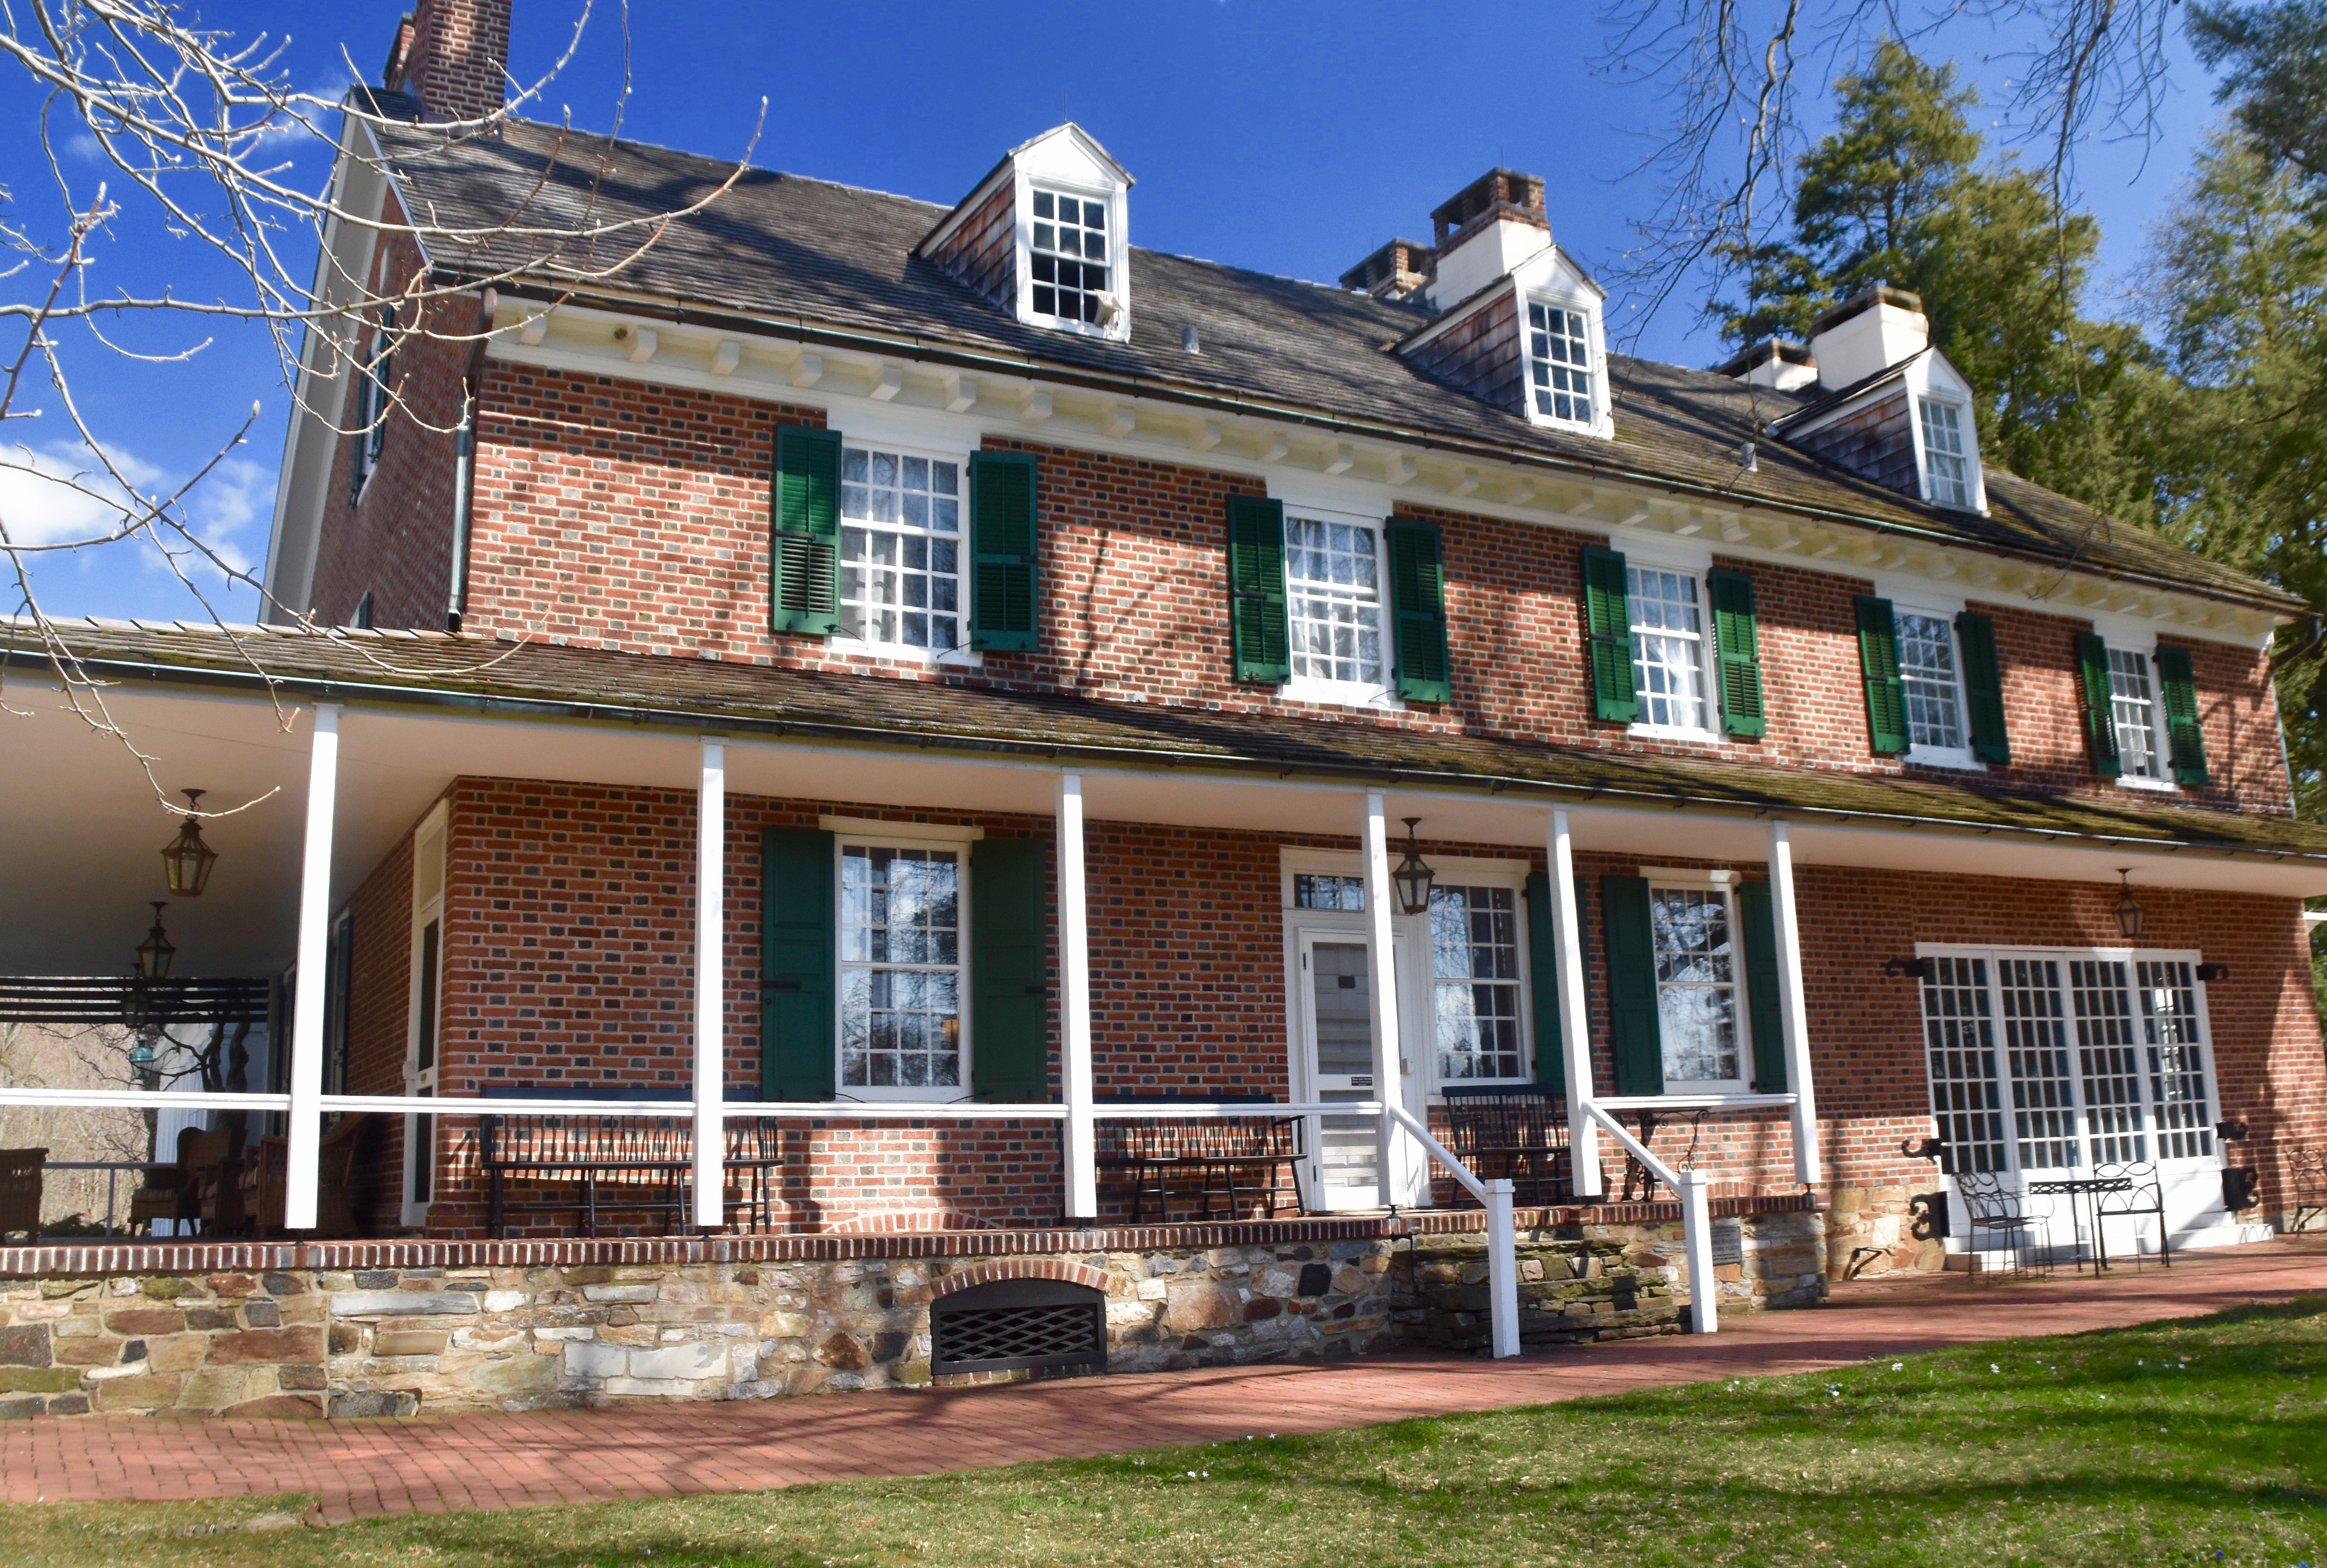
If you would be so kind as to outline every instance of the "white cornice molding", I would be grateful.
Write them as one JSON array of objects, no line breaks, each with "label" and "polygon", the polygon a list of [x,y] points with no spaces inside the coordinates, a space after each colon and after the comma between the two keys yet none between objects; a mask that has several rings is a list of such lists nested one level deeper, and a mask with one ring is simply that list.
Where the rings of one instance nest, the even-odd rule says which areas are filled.
[{"label": "white cornice molding", "polygon": [[1400,505],[1434,507],[1623,537],[1673,535],[1731,558],[1853,575],[1883,569],[1949,583],[1950,593],[2080,618],[2116,599],[2179,635],[2252,647],[2281,620],[2268,611],[2186,593],[1801,514],[1758,499],[1690,495],[1640,480],[1574,475],[1529,464],[1325,431],[1296,418],[1193,410],[1184,402],[1047,382],[1037,374],[966,373],[893,350],[883,353],[807,345],[775,336],[738,336],[734,328],[659,322],[652,360],[633,364],[617,326],[637,327],[637,317],[565,304],[548,313],[508,312],[488,350],[495,361],[659,384],[772,403],[824,407],[845,428],[850,406],[916,409],[964,422],[963,440],[974,448],[980,432],[1028,435],[1097,452],[1268,478],[1272,471],[1321,475],[1373,488],[1385,516]]}]

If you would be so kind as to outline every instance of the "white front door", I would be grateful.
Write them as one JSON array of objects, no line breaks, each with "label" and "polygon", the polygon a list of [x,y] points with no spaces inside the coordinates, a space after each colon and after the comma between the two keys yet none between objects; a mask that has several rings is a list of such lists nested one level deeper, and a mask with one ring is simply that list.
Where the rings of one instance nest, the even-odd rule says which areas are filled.
[{"label": "white front door", "polygon": [[[1300,1050],[1310,1094],[1322,1102],[1369,1100],[1378,1097],[1374,1067],[1373,990],[1368,944],[1360,933],[1303,931],[1299,938]],[[1378,1206],[1378,1133],[1370,1117],[1320,1117],[1311,1138],[1311,1189],[1321,1209],[1366,1209]]]}]

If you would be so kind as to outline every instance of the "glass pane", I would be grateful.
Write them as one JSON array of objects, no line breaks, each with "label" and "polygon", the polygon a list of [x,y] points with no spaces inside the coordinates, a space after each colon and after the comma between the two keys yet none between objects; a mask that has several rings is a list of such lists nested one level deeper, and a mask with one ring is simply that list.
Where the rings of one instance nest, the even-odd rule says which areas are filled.
[{"label": "glass pane", "polygon": [[846,845],[841,854],[841,1083],[848,1087],[931,1088],[958,1084],[958,854],[949,850]]},{"label": "glass pane", "polygon": [[[954,611],[959,596],[954,537],[958,532],[958,464],[951,461],[869,448],[844,448],[843,518],[841,598],[842,627],[847,634],[906,649],[942,653],[957,648],[958,625],[951,617],[867,613],[884,606]],[[887,570],[858,571],[858,561]]]},{"label": "glass pane", "polygon": [[1289,517],[1285,522],[1288,610],[1293,672],[1295,677],[1371,686],[1382,685],[1386,677],[1380,646],[1382,608],[1378,587],[1376,533],[1368,527]]},{"label": "glass pane", "polygon": [[1365,1075],[1373,1072],[1370,987],[1367,947],[1360,943],[1315,943],[1311,949],[1311,975],[1317,1073],[1328,1076]]},{"label": "glass pane", "polygon": [[1896,618],[1900,665],[1911,741],[1918,745],[1959,750],[1964,745],[1951,624],[1944,618],[1902,611]]},{"label": "glass pane", "polygon": [[1697,581],[1688,574],[1650,567],[1631,566],[1627,569],[1636,688],[1641,722],[1692,731],[1709,727],[1703,666],[1703,639]]},{"label": "glass pane", "polygon": [[1516,897],[1510,889],[1451,886],[1433,889],[1431,914],[1440,1079],[1517,1079],[1525,1074],[1520,1041]]},{"label": "glass pane", "polygon": [[2135,1049],[2131,998],[2126,988],[2127,965],[2117,961],[2075,960],[2069,965],[2076,1017],[2079,1067],[2089,1158],[2094,1164],[2145,1160],[2148,1157],[2140,1082],[2142,1066]]},{"label": "glass pane", "polygon": [[2191,964],[2178,961],[2140,962],[2135,970],[2160,1159],[2205,1158],[2213,1154],[2213,1134],[2205,1065],[2205,1050]]},{"label": "glass pane", "polygon": [[1933,959],[1922,992],[1932,1111],[1945,1150],[1942,1161],[1949,1172],[2005,1171],[2005,1137],[1986,961],[1978,958],[1941,957]]},{"label": "glass pane", "polygon": [[1665,1077],[1668,1083],[1734,1081],[1743,1078],[1736,1025],[1737,1002],[1727,896],[1717,889],[1651,888],[1650,907]]},{"label": "glass pane", "polygon": [[2005,1021],[2007,1062],[2011,1078],[2018,1161],[2023,1171],[2076,1169],[2081,1164],[2080,1143],[2077,1135],[2070,1064],[2058,965],[2055,960],[2007,958],[1997,961]]}]

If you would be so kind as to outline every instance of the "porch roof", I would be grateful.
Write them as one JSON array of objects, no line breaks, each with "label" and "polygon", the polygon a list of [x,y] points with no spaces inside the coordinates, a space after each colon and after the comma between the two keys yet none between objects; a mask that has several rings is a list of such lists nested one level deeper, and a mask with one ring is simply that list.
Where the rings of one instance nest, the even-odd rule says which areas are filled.
[{"label": "porch roof", "polygon": [[[1436,792],[1466,791],[1575,805],[1821,821],[1849,826],[2023,836],[2098,848],[2254,857],[2327,866],[2327,826],[2276,816],[2179,808],[2138,797],[2120,800],[1979,788],[1930,779],[1753,766],[1696,757],[1647,757],[1551,745],[1512,735],[1432,733],[1352,718],[1327,721],[963,686],[937,681],[837,674],[442,633],[208,626],[93,620],[67,626],[84,673],[95,677],[389,707],[452,709],[518,720],[578,721],[685,734],[715,733],[1115,770],[1173,770]],[[0,672],[50,661],[29,620],[0,618]]]}]

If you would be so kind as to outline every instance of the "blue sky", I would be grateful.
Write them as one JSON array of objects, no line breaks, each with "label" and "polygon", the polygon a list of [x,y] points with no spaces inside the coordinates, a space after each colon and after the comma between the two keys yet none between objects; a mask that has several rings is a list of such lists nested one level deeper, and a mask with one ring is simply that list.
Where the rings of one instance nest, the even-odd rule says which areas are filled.
[{"label": "blue sky", "polygon": [[[1005,149],[1067,117],[1089,128],[1137,178],[1130,224],[1134,243],[1326,283],[1393,234],[1428,239],[1428,210],[1498,161],[1544,176],[1556,237],[1603,273],[1632,240],[1631,222],[1653,206],[1653,186],[1631,175],[1659,107],[1652,92],[1593,69],[1603,39],[1592,7],[1573,4],[1378,5],[1172,0],[1115,7],[1044,4],[747,5],[640,0],[628,20],[601,0],[578,57],[548,97],[586,129],[611,126],[626,51],[633,86],[621,126],[627,135],[715,154],[742,154],[766,97],[768,116],[752,159],[762,164],[948,203],[966,192]],[[153,483],[174,482],[209,457],[259,403],[250,437],[197,494],[196,518],[237,561],[263,562],[288,399],[260,334],[229,331],[182,365],[130,365],[71,337],[76,394],[109,447]],[[2117,314],[2146,241],[2214,113],[2208,83],[2180,45],[2161,138],[2150,149],[2089,144],[2080,166],[2083,200],[2103,224],[2107,273],[2089,307]],[[283,62],[299,86],[335,92],[349,72],[375,77],[401,7],[393,4],[244,3],[205,9],[211,24],[290,37]],[[198,618],[200,607],[146,552],[118,547],[44,563],[35,586],[51,612]],[[216,294],[232,282],[187,242],[166,239],[133,207],[101,255],[98,278]],[[31,135],[23,85],[1,91],[0,177],[15,197],[14,216],[51,233],[59,204]],[[546,68],[570,35],[576,0],[518,0],[512,66],[526,79]],[[2012,40],[1959,19],[1935,43],[1997,103],[2013,71]],[[1717,359],[1721,346],[1682,300],[1640,332],[1641,352],[1696,365]],[[61,135],[61,165],[81,195],[103,172],[83,135]],[[9,430],[9,440],[66,456],[52,412]],[[285,147],[312,186],[327,172],[320,153]],[[200,334],[147,331],[140,347],[182,350]],[[248,619],[255,597],[229,592],[219,602]],[[0,491],[14,526],[25,499]],[[1612,325],[1630,333],[1622,298]],[[24,298],[23,276],[0,289]]]}]

